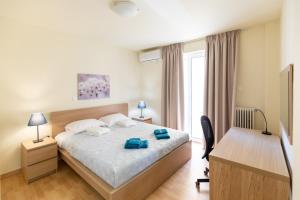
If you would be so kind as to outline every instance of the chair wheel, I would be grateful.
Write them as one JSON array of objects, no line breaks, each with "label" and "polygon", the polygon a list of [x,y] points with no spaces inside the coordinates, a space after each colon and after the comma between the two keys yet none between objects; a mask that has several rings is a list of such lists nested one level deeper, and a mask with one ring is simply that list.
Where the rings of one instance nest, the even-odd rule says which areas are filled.
[{"label": "chair wheel", "polygon": [[207,176],[208,176],[209,170],[207,167],[204,172],[204,175]]}]

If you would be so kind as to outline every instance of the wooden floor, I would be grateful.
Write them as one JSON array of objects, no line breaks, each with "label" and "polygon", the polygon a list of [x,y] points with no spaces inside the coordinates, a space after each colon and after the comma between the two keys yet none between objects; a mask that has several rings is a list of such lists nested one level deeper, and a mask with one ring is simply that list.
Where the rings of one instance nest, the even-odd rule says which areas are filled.
[{"label": "wooden floor", "polygon": [[[0,183],[0,189],[1,195],[0,199],[5,200],[55,200],[102,200],[103,198],[70,168],[63,162],[59,162],[59,166],[58,173],[45,177],[30,184],[26,184],[21,173],[17,174],[4,179]],[[195,180],[200,177],[203,177],[203,169],[207,163],[203,160],[200,159],[203,151],[200,144],[193,142],[193,152],[191,161],[190,161],[179,170],[153,193],[146,200],[209,200],[209,187],[208,183],[204,183],[200,186],[200,190],[199,192],[195,186]]]}]

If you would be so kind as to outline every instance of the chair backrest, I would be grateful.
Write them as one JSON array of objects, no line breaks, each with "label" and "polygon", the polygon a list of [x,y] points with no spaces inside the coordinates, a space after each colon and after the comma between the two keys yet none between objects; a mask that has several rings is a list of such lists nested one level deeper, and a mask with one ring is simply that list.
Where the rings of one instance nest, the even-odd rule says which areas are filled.
[{"label": "chair backrest", "polygon": [[213,150],[214,142],[214,135],[210,120],[209,119],[207,116],[202,116],[201,118],[201,122],[202,128],[204,135],[206,144],[206,148],[204,154],[202,158],[207,158],[205,159],[209,160],[209,153]]}]

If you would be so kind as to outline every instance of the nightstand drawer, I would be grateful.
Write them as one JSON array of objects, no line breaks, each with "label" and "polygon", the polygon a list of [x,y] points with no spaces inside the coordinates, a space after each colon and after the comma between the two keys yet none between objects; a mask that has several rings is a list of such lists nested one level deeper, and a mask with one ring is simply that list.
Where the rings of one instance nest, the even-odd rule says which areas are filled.
[{"label": "nightstand drawer", "polygon": [[57,157],[50,159],[33,165],[26,167],[26,170],[27,180],[31,181],[29,180],[39,177],[43,175],[45,175],[50,172],[55,171],[57,168]]},{"label": "nightstand drawer", "polygon": [[41,148],[32,150],[27,152],[27,166],[30,165],[46,160],[55,157],[57,157],[57,145],[51,145]]},{"label": "nightstand drawer", "polygon": [[145,123],[152,124],[152,119],[148,119],[143,122]]}]

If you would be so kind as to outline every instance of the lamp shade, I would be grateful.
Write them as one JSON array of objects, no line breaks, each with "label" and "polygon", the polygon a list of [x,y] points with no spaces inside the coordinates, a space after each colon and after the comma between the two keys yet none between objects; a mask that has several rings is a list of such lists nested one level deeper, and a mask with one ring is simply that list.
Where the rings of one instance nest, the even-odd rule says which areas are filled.
[{"label": "lamp shade", "polygon": [[138,105],[139,110],[140,109],[142,109],[146,108],[146,105],[144,101],[140,101]]},{"label": "lamp shade", "polygon": [[28,126],[35,126],[42,125],[47,123],[47,121],[43,114],[44,113],[32,113],[28,122]]}]

